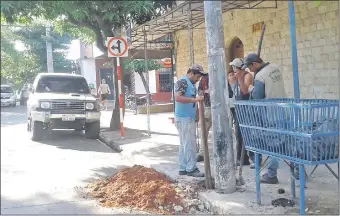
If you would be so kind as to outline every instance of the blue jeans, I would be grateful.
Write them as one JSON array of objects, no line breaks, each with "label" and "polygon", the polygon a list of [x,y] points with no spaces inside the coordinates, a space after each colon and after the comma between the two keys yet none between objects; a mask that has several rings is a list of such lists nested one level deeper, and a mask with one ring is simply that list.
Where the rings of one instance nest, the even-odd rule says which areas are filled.
[{"label": "blue jeans", "polygon": [[[270,160],[267,173],[269,178],[273,177],[277,177],[277,170],[279,166],[279,160],[276,158],[270,158]],[[294,163],[290,164],[295,167],[293,168],[296,170],[298,170],[299,167],[298,164]]]},{"label": "blue jeans", "polygon": [[[269,157],[269,164],[267,169],[268,169],[267,173],[270,178],[278,176],[277,175],[277,170],[279,166],[279,160],[276,158],[271,157],[270,159]],[[254,152],[252,156],[250,156],[250,157],[253,162],[255,162],[255,154]],[[259,156],[261,162],[262,157],[261,153]]]},{"label": "blue jeans", "polygon": [[196,123],[194,119],[190,118],[186,118],[176,117],[175,120],[175,125],[178,131],[180,140],[179,151],[179,171],[183,171],[190,172],[194,171],[197,167],[196,166],[197,161],[196,156],[197,151],[196,138]]},{"label": "blue jeans", "polygon": [[269,159],[270,161],[268,167],[268,177],[277,177],[277,170],[279,166],[279,160],[276,158],[271,158]]}]

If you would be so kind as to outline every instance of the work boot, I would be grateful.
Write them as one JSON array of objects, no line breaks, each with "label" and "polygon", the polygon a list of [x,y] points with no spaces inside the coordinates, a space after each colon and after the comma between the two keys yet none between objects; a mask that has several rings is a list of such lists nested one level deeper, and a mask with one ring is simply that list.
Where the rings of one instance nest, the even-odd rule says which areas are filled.
[{"label": "work boot", "polygon": [[[250,169],[255,169],[255,164],[253,161],[250,165]],[[261,158],[259,164],[261,168],[262,163],[262,159]]]},{"label": "work boot", "polygon": [[[249,165],[250,165],[250,164],[249,160],[245,160],[243,163],[244,166]],[[237,160],[236,165],[239,166],[240,166],[240,160]]]},{"label": "work boot", "polygon": [[187,172],[187,176],[198,177],[203,177],[206,175],[204,173],[200,172],[198,168],[197,168],[191,172]]},{"label": "work boot", "polygon": [[204,161],[204,156],[200,155],[199,153],[197,156],[197,162],[201,162]]},{"label": "work boot", "polygon": [[[299,180],[299,168],[295,168],[295,170],[293,174],[292,172],[293,177],[297,180]],[[307,176],[306,170],[304,174],[305,174],[305,180],[309,179],[308,178],[308,174]]]},{"label": "work boot", "polygon": [[267,184],[278,184],[278,180],[277,176],[271,177],[267,174],[269,173],[267,173],[263,175],[260,181],[260,183]]},{"label": "work boot", "polygon": [[179,171],[179,175],[186,175],[188,173],[185,171]]}]

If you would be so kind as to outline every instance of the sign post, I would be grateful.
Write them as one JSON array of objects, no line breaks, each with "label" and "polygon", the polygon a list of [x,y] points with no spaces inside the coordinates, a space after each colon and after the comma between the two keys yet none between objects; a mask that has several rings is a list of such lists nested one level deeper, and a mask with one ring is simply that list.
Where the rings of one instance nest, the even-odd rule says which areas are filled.
[{"label": "sign post", "polygon": [[117,63],[117,71],[118,85],[119,101],[120,121],[120,127],[121,137],[123,140],[124,136],[124,126],[123,105],[122,84],[121,78],[122,78],[121,74],[120,61],[120,57],[127,57],[128,55],[128,46],[126,37],[109,37],[107,38],[108,44],[108,57],[116,57]]}]

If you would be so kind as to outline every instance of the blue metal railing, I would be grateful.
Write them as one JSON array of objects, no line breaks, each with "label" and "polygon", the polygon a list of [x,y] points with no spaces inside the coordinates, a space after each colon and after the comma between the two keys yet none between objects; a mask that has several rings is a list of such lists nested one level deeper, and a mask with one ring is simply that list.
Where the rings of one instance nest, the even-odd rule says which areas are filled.
[{"label": "blue metal railing", "polygon": [[236,113],[239,120],[240,127],[246,149],[252,151],[262,154],[286,159],[300,164],[311,165],[317,165],[338,162],[339,154],[338,150],[339,140],[339,101],[335,100],[309,99],[267,99],[261,100],[239,101],[235,102]]},{"label": "blue metal railing", "polygon": [[[245,147],[247,150],[255,152],[255,163],[256,193],[257,203],[261,205],[259,155],[264,154],[277,158],[286,159],[291,161],[291,172],[294,171],[294,163],[299,164],[300,198],[300,214],[305,214],[305,193],[304,188],[305,182],[304,169],[304,165],[315,165],[313,172],[317,166],[323,164],[337,177],[328,165],[328,163],[339,163],[339,100],[311,99],[294,99],[265,99],[259,100],[237,101],[234,102],[236,113]],[[295,180],[292,176],[291,183],[291,188],[292,198],[295,198]]]}]

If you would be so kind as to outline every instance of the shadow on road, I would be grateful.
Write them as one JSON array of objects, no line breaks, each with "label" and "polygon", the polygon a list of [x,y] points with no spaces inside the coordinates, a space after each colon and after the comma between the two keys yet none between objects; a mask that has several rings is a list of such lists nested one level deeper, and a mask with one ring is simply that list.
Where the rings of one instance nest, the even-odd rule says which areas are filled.
[{"label": "shadow on road", "polygon": [[1,214],[15,214],[19,215],[30,214],[42,214],[46,215],[57,214],[67,214],[72,215],[87,214],[85,215],[94,214],[127,214],[131,213],[134,214],[138,213],[126,209],[108,208],[99,207],[97,204],[96,206],[96,201],[88,197],[82,189],[74,189],[77,197],[66,199],[62,199],[58,197],[51,194],[43,193],[38,193],[25,199],[19,199],[9,198],[5,196],[1,196]]},{"label": "shadow on road", "polygon": [[84,180],[83,181],[83,182],[88,183],[94,182],[95,180],[104,179],[109,177],[119,172],[122,169],[127,168],[130,166],[118,165],[117,166],[103,167],[90,170],[94,172],[94,174],[88,178]]},{"label": "shadow on road", "polygon": [[28,122],[27,121],[27,119],[26,106],[18,106],[16,107],[1,107],[1,127],[12,125],[20,124]]},{"label": "shadow on road", "polygon": [[51,134],[47,134],[44,138],[40,143],[48,145],[55,146],[61,149],[68,149],[80,151],[92,151],[96,152],[113,153],[113,151],[108,147],[95,140],[85,138],[85,135],[81,132],[70,130],[59,130],[55,131],[51,131],[53,132]]}]

